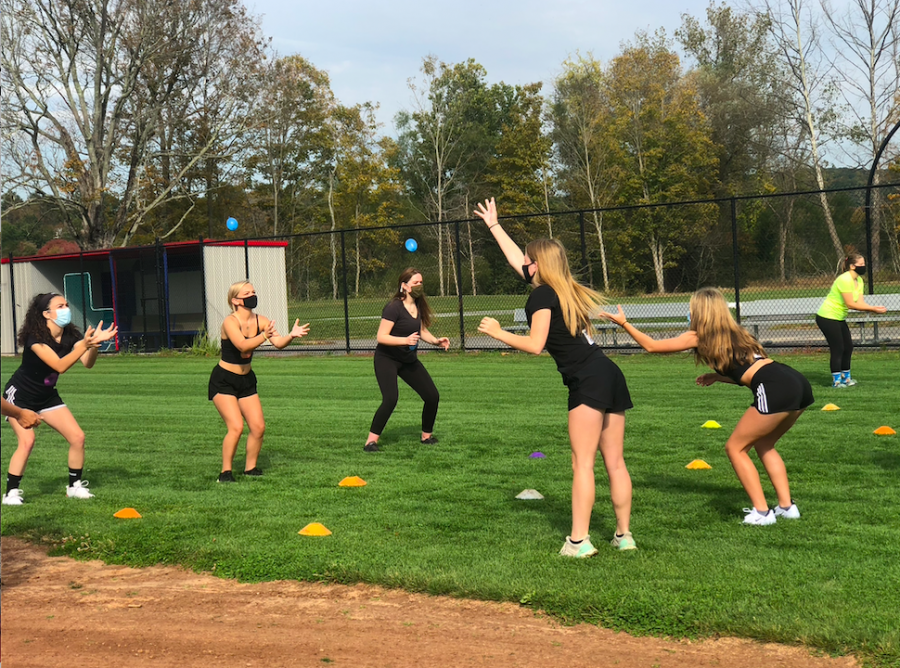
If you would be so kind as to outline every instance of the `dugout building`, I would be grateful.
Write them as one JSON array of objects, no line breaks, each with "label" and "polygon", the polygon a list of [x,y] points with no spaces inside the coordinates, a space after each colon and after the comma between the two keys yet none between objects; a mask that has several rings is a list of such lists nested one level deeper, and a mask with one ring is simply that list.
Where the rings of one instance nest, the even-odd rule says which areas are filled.
[{"label": "dugout building", "polygon": [[106,344],[106,351],[150,352],[189,346],[202,333],[211,332],[216,341],[222,320],[230,313],[226,298],[228,286],[247,277],[259,293],[258,311],[280,323],[287,323],[287,299],[285,257],[286,242],[232,241],[199,241],[160,243],[150,246],[98,250],[59,255],[3,258],[0,267],[0,305],[2,312],[0,323],[0,355],[13,355],[22,353],[16,342],[16,334],[31,300],[37,293],[54,292],[65,296],[72,310],[72,322],[82,330],[89,325],[117,323],[119,336]]}]

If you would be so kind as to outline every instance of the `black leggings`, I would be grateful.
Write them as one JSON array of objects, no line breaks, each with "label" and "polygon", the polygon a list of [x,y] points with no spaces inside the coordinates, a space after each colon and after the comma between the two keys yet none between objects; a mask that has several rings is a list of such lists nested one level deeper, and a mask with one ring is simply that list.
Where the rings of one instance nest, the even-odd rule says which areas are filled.
[{"label": "black leggings", "polygon": [[439,393],[427,371],[420,361],[409,363],[398,362],[390,357],[376,352],[374,356],[374,365],[376,377],[383,399],[373,419],[370,431],[375,434],[381,434],[397,403],[399,396],[397,377],[403,379],[424,401],[422,416],[422,432],[432,434],[439,403]]},{"label": "black leggings", "polygon": [[849,327],[845,321],[832,320],[816,315],[815,321],[827,340],[830,350],[830,369],[833,374],[842,371],[849,371],[851,367],[851,357],[853,349],[853,342]]}]

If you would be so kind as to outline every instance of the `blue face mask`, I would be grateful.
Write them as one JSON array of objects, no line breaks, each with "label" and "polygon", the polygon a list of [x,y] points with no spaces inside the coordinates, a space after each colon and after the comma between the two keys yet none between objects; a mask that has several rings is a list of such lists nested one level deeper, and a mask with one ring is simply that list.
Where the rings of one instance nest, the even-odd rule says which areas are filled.
[{"label": "blue face mask", "polygon": [[57,308],[56,313],[57,317],[53,321],[56,325],[62,328],[68,325],[71,321],[71,310],[68,308]]}]

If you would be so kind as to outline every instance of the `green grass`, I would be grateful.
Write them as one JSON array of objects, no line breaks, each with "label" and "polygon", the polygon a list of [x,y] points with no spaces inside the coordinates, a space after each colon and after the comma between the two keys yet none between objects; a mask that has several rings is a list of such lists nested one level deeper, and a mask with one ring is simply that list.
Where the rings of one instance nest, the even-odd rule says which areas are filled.
[{"label": "green grass", "polygon": [[[605,548],[591,561],[566,561],[556,554],[569,530],[571,470],[566,428],[565,391],[551,359],[512,354],[427,355],[423,358],[443,396],[437,424],[438,448],[418,445],[420,400],[402,383],[400,402],[383,436],[384,453],[369,455],[361,449],[379,398],[370,357],[255,359],[268,426],[261,463],[265,478],[217,486],[223,425],[205,392],[212,359],[185,356],[101,358],[94,370],[74,369],[61,380],[60,391],[87,434],[87,476],[97,497],[87,503],[64,499],[65,442],[43,426],[23,483],[26,506],[2,509],[2,533],[54,544],[56,553],[139,566],[176,563],[244,581],[295,579],[372,583],[438,594],[521,602],[571,622],[584,621],[634,633],[688,637],[718,634],[805,645],[832,653],[854,652],[878,666],[900,666],[900,522],[900,444],[897,437],[875,437],[871,432],[883,423],[898,428],[900,353],[857,353],[853,369],[861,384],[849,390],[831,390],[824,355],[777,356],[809,376],[818,400],[780,444],[803,519],[767,527],[744,527],[740,522],[747,500],[723,452],[724,440],[752,398],[746,389],[728,386],[698,387],[692,381],[699,372],[687,357],[618,356],[637,407],[627,414],[626,459],[634,481],[633,531],[640,550],[626,555]],[[615,530],[602,467],[598,464],[598,499],[591,527],[599,548]],[[335,532],[329,538],[304,538],[297,531],[315,520]],[[7,465],[15,442],[9,426],[2,424],[3,466]],[[369,486],[345,490],[336,484],[350,474],[362,476]],[[142,520],[116,520],[112,513],[129,505],[141,511]],[[513,496],[526,487],[540,490],[545,501],[516,501]],[[712,464],[712,471],[688,471],[683,466],[698,457]],[[724,430],[700,429],[707,419],[718,420]],[[3,360],[4,382],[18,364]],[[838,403],[842,411],[820,412],[826,402]],[[529,459],[533,450],[544,451],[546,459]]]}]

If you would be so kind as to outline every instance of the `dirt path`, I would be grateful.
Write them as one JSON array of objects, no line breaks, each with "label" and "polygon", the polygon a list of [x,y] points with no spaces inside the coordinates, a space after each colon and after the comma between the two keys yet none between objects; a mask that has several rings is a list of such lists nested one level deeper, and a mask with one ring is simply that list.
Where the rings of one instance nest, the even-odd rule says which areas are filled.
[{"label": "dirt path", "polygon": [[816,658],[803,649],[731,639],[712,640],[695,643],[638,638],[587,625],[567,627],[517,605],[441,598],[369,586],[345,586],[281,581],[263,584],[242,584],[167,566],[139,569],[48,556],[43,549],[12,538],[2,538],[2,663],[8,668],[87,666],[92,668],[145,666],[182,668],[239,667],[281,668],[331,665],[360,667],[421,666],[561,667],[678,668],[709,666],[740,668],[842,668],[859,665],[851,658]]}]

